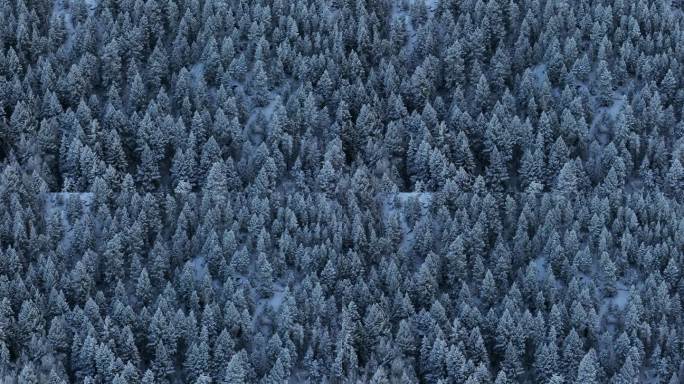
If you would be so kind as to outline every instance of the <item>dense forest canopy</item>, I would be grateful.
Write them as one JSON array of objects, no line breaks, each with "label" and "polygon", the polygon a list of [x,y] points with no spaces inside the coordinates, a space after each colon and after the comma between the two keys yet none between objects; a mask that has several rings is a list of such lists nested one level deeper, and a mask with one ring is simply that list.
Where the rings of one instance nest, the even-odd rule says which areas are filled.
[{"label": "dense forest canopy", "polygon": [[49,0],[0,0],[0,383],[229,384],[254,383],[584,384],[681,383],[684,379],[684,273],[684,87],[684,1],[678,0]]}]

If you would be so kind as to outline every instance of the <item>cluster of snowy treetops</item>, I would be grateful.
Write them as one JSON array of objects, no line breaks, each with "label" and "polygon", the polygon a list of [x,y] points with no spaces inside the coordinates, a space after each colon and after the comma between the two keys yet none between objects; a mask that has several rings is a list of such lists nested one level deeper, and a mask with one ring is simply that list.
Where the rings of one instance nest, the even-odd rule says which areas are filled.
[{"label": "cluster of snowy treetops", "polygon": [[583,384],[680,383],[684,377],[684,87],[684,14],[679,0],[369,0],[0,0],[0,381],[4,383],[227,384],[258,383]]}]

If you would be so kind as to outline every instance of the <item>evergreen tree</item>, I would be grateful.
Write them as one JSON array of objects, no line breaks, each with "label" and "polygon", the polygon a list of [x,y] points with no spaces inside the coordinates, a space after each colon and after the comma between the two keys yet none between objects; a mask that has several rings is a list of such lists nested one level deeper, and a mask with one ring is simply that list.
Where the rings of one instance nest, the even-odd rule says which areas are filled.
[{"label": "evergreen tree", "polygon": [[509,178],[508,170],[496,146],[494,147],[490,155],[489,164],[486,171],[487,177],[487,181],[495,192],[503,192],[506,184]]},{"label": "evergreen tree", "polygon": [[264,253],[260,253],[258,257],[256,267],[255,282],[255,286],[257,290],[261,296],[270,296],[272,292],[273,278],[273,269],[270,262],[269,262]]},{"label": "evergreen tree", "polygon": [[577,376],[574,383],[599,383],[599,369],[595,351],[592,349],[588,352],[587,352],[580,362],[578,367]]},{"label": "evergreen tree", "polygon": [[263,63],[261,61],[257,61],[255,65],[254,76],[254,96],[257,106],[266,106],[268,103],[270,94],[269,85],[269,80],[267,75],[263,67]]},{"label": "evergreen tree", "polygon": [[138,168],[138,178],[146,191],[151,191],[155,189],[157,181],[161,178],[157,161],[149,146],[144,145],[141,156],[141,162]]},{"label": "evergreen tree", "polygon": [[232,383],[240,384],[248,382],[248,373],[244,365],[243,358],[244,351],[241,351],[236,354],[232,356],[226,368],[225,376],[223,381],[225,384]]},{"label": "evergreen tree", "polygon": [[613,82],[612,75],[610,71],[606,62],[602,60],[599,62],[597,72],[597,99],[600,105],[604,106],[608,106],[612,103],[613,93]]}]

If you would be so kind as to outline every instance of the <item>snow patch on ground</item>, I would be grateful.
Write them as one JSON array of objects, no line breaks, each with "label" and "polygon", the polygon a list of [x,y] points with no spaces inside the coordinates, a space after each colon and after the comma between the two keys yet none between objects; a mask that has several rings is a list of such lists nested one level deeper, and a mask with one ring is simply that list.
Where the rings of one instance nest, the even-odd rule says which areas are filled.
[{"label": "snow patch on ground", "polygon": [[412,248],[415,241],[415,234],[412,227],[408,223],[405,213],[404,207],[411,201],[417,199],[421,206],[421,216],[427,214],[433,196],[431,192],[400,192],[398,193],[389,193],[381,195],[382,203],[382,208],[383,218],[386,224],[395,213],[399,213],[399,222],[401,227],[402,239],[399,249],[408,254]]},{"label": "snow patch on ground", "polygon": [[67,36],[67,44],[71,44],[70,43],[75,32],[75,29],[72,20],[71,14],[67,8],[66,0],[58,0],[53,3],[52,17],[54,23],[60,17],[64,17],[64,25],[66,30]]},{"label": "snow patch on ground", "polygon": [[601,302],[598,314],[601,322],[605,323],[605,324],[609,330],[614,331],[619,327],[619,315],[625,308],[629,299],[629,290],[623,283],[618,283],[616,287],[617,291],[615,295],[611,297],[603,297],[599,300]]},{"label": "snow patch on ground", "polygon": [[419,201],[424,207],[429,204],[432,198],[432,192],[400,192],[396,194],[396,196],[402,204],[406,204],[410,199],[418,199]]},{"label": "snow patch on ground", "polygon": [[617,118],[625,103],[626,95],[622,93],[616,93],[610,106],[602,107],[594,106],[595,112],[591,123],[590,132],[591,135],[596,136],[601,144],[606,145],[610,142],[610,131],[609,126],[617,120]]},{"label": "snow patch on ground", "polygon": [[613,119],[616,119],[618,115],[622,109],[625,103],[626,96],[625,95],[621,95],[621,97],[613,102],[610,106],[605,109],[605,111],[606,115],[607,115]]},{"label": "snow patch on ground", "polygon": [[194,64],[190,69],[190,74],[191,74],[196,86],[199,82],[199,80],[203,78],[205,70],[205,65],[202,63],[197,63],[199,64]]},{"label": "snow patch on ground", "polygon": [[272,117],[274,111],[279,99],[280,99],[280,95],[277,93],[273,92],[271,98],[271,100],[268,105],[267,105],[261,109],[261,114],[265,117],[267,121],[270,121]]},{"label": "snow patch on ground", "polygon": [[406,27],[406,32],[408,39],[406,46],[411,47],[414,45],[416,37],[416,32],[412,21],[408,11],[408,7],[409,3],[394,2],[391,14],[391,20],[393,21],[403,19]]},{"label": "snow patch on ground", "polygon": [[80,198],[84,202],[88,204],[92,203],[93,197],[93,192],[51,192],[46,194],[46,199],[49,201],[65,201],[71,198]]},{"label": "snow patch on ground", "polygon": [[46,193],[44,197],[45,201],[45,209],[47,215],[52,215],[56,212],[60,214],[65,221],[66,216],[66,204],[71,199],[79,199],[85,209],[89,209],[90,206],[93,200],[93,193],[89,192],[54,192],[50,193]]},{"label": "snow patch on ground", "polygon": [[543,80],[547,71],[547,68],[546,64],[541,64],[535,66],[531,68],[531,73],[534,75],[540,85]]},{"label": "snow patch on ground", "polygon": [[194,257],[191,262],[193,269],[193,275],[196,281],[201,281],[208,272],[208,267],[206,262],[203,257]]},{"label": "snow patch on ground", "polygon": [[[76,32],[76,27],[71,12],[74,2],[73,0],[54,0],[51,16],[51,23],[54,23],[59,17],[63,17],[64,21],[64,26],[66,30],[66,39],[65,46],[71,47],[73,43],[73,37]],[[89,15],[93,15],[96,9],[99,4],[99,0],[83,0],[87,8]]]},{"label": "snow patch on ground", "polygon": [[265,326],[264,331],[266,331],[271,319],[267,316],[263,316],[265,311],[277,312],[280,308],[285,299],[285,294],[286,290],[284,285],[277,283],[275,283],[273,287],[273,294],[267,298],[258,298],[255,291],[252,293],[256,303],[253,318],[253,323]]},{"label": "snow patch on ground", "polygon": [[[266,135],[266,125],[270,122],[278,100],[281,97],[276,93],[272,93],[270,99],[269,104],[264,107],[254,107],[250,115],[245,124],[245,126],[250,128],[250,133],[260,135]],[[258,121],[264,122],[264,126],[258,127],[252,126]]]},{"label": "snow patch on ground", "polygon": [[426,210],[429,206],[432,200],[432,192],[399,192],[397,193],[391,193],[381,194],[380,197],[382,204],[383,215],[385,220],[387,220],[397,211],[400,215],[402,220],[405,219],[401,208],[413,199],[418,199],[421,205],[423,210]]},{"label": "snow patch on ground", "polygon": [[409,5],[413,5],[421,3],[421,2],[424,3],[429,10],[433,11],[437,8],[438,0],[406,0],[406,1]]},{"label": "snow patch on ground", "polygon": [[277,311],[283,303],[285,295],[285,290],[279,290],[275,292],[274,292],[273,296],[269,299],[268,298],[267,304],[271,306],[273,309]]},{"label": "snow patch on ground", "polygon": [[627,304],[629,297],[629,292],[626,288],[622,288],[618,290],[615,296],[615,297],[609,299],[609,301],[621,310],[625,308]]},{"label": "snow patch on ground", "polygon": [[541,281],[545,280],[547,276],[546,259],[545,257],[537,257],[533,262],[536,269],[536,274],[537,280]]}]

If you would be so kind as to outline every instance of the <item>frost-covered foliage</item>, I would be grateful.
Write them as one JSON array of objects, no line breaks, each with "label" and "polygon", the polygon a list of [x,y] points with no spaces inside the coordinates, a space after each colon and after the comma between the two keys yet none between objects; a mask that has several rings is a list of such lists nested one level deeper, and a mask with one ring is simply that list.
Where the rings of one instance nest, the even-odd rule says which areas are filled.
[{"label": "frost-covered foliage", "polygon": [[230,384],[251,383],[591,384],[680,383],[684,374],[683,263],[684,239],[684,19],[681,0],[0,0],[0,383]]}]

